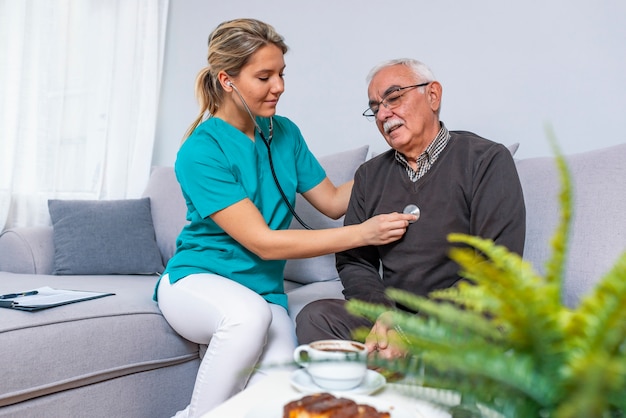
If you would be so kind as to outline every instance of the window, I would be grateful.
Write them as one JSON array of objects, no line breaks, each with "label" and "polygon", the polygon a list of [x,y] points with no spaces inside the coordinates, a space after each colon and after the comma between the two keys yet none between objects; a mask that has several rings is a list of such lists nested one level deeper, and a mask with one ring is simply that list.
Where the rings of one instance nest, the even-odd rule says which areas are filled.
[{"label": "window", "polygon": [[0,227],[49,224],[47,200],[51,198],[72,199],[116,199],[138,197],[149,175],[151,163],[161,74],[168,0],[0,0]]}]

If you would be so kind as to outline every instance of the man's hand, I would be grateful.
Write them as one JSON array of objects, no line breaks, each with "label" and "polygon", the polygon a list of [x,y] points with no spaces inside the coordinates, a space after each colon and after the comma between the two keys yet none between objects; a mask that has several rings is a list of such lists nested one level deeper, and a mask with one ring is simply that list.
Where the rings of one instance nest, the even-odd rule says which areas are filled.
[{"label": "man's hand", "polygon": [[375,357],[385,359],[394,359],[403,358],[408,354],[403,345],[402,336],[394,328],[391,318],[391,312],[385,312],[379,316],[367,337],[366,336],[365,344],[368,350],[369,357]]}]

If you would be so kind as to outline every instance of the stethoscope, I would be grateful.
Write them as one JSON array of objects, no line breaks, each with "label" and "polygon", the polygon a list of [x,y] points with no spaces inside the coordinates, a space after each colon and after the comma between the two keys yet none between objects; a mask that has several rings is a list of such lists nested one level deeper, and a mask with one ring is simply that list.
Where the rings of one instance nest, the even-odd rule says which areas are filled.
[{"label": "stethoscope", "polygon": [[[227,81],[226,85],[232,88],[239,97],[246,110],[254,124],[256,130],[259,134],[267,148],[270,167],[274,181],[278,189],[282,199],[295,219],[306,229],[311,230],[313,229],[304,222],[298,215],[286,196],[279,182],[274,168],[270,145],[273,138],[273,118],[269,117],[269,133],[267,138],[256,121],[246,102],[236,86],[231,81]],[[409,223],[413,223],[419,219],[421,213],[419,207],[413,204],[409,204],[404,208],[403,213],[416,215],[417,219],[413,221],[409,221]]]},{"label": "stethoscope", "polygon": [[416,219],[412,221],[409,221],[409,223],[413,223],[419,219],[420,217],[421,212],[418,206],[417,206],[413,204],[409,204],[404,208],[403,213],[407,214],[411,214],[416,216]]},{"label": "stethoscope", "polygon": [[269,133],[267,138],[264,134],[263,131],[256,121],[243,97],[238,90],[238,89],[230,80],[225,83],[233,89],[239,97],[255,126],[256,130],[259,134],[267,148],[269,164],[274,181],[277,187],[282,199],[295,219],[306,229],[311,230],[313,229],[304,222],[298,215],[286,196],[278,180],[275,170],[272,157],[271,148],[270,146],[273,138],[273,117],[269,117]]}]

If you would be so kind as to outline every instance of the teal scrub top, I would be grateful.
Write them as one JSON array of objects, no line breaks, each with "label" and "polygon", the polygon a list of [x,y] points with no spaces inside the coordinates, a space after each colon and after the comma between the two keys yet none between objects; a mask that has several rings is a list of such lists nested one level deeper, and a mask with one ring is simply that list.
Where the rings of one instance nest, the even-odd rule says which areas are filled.
[{"label": "teal scrub top", "polygon": [[[163,274],[169,274],[170,283],[174,283],[188,275],[198,273],[212,273],[229,278],[253,290],[269,302],[283,306],[287,310],[287,297],[284,292],[283,275],[285,260],[263,260],[248,250],[223,231],[209,216],[214,213],[246,198],[250,199],[259,210],[269,227],[274,230],[288,229],[293,216],[281,197],[271,173],[267,147],[257,131],[254,142],[233,126],[218,118],[210,118],[197,127],[180,148],[175,165],[175,172],[186,202],[188,223],[177,238],[175,254],[169,261]],[[308,148],[297,126],[285,117],[273,116],[274,135],[271,144],[272,158],[277,177],[290,203],[294,206],[296,193],[303,193],[320,184],[327,174]],[[269,118],[257,118],[257,122],[267,137],[269,133]]]}]

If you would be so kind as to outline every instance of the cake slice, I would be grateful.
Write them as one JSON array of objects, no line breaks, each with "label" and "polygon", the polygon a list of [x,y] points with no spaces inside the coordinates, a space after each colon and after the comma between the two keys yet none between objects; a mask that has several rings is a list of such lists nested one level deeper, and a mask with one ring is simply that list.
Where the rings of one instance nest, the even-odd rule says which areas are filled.
[{"label": "cake slice", "polygon": [[380,412],[375,408],[369,405],[358,404],[354,401],[346,398],[338,398],[328,393],[317,393],[319,394],[307,395],[300,399],[292,401],[286,404],[283,409],[283,418],[390,418],[389,412]]}]

